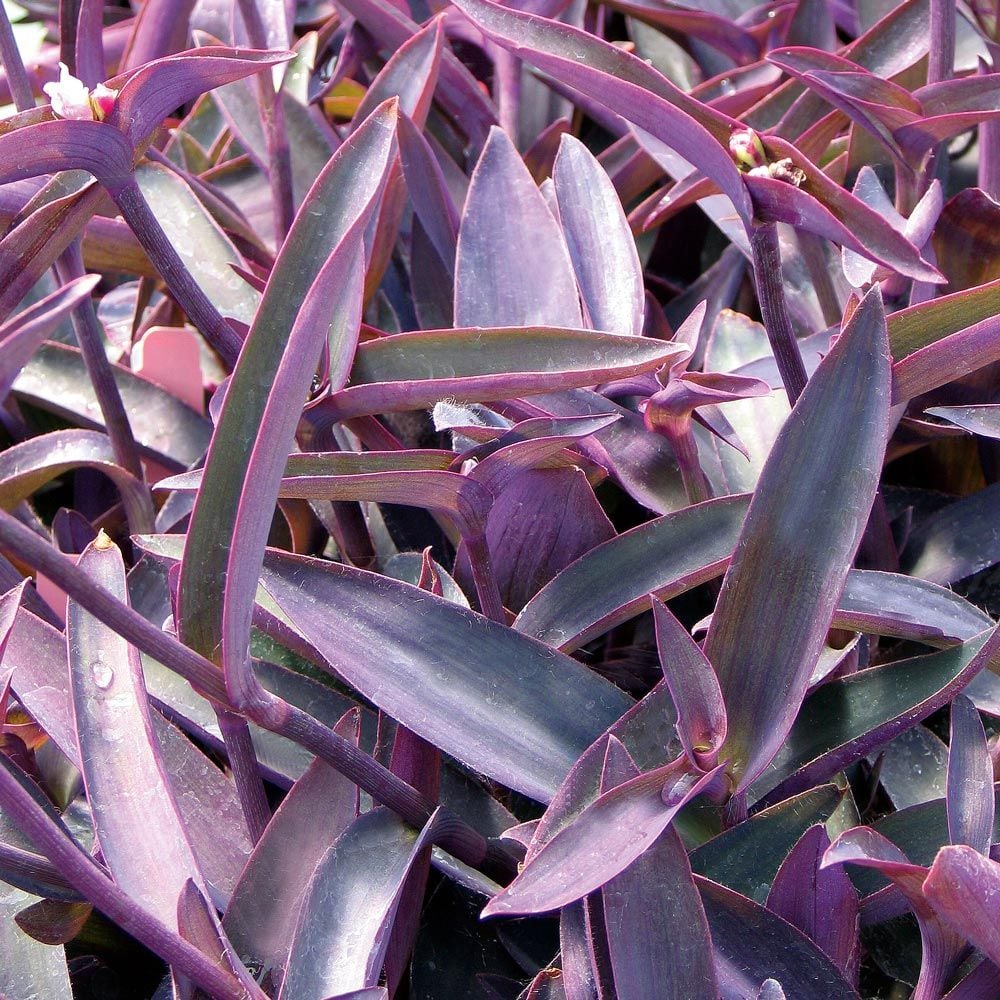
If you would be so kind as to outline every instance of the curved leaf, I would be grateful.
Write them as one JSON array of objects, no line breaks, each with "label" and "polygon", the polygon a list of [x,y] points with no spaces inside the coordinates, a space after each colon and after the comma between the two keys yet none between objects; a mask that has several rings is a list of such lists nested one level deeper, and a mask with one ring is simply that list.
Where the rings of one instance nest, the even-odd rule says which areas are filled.
[{"label": "curved leaf", "polygon": [[[425,591],[347,567],[273,553],[265,563],[262,585],[294,627],[328,658],[338,674],[394,718],[425,739],[503,784],[546,802],[580,753],[628,709],[632,701],[615,687],[566,656]],[[387,661],[395,666],[390,674],[383,667]]]},{"label": "curved leaf", "polygon": [[434,816],[420,834],[386,809],[376,809],[359,817],[344,832],[319,862],[305,895],[279,1000],[323,1000],[334,995],[377,985],[399,896],[411,865],[433,836]]},{"label": "curved leaf", "polygon": [[947,806],[949,837],[952,844],[965,844],[985,855],[989,853],[994,822],[993,768],[982,721],[972,701],[966,695],[959,695],[951,704],[951,724],[947,778]]}]

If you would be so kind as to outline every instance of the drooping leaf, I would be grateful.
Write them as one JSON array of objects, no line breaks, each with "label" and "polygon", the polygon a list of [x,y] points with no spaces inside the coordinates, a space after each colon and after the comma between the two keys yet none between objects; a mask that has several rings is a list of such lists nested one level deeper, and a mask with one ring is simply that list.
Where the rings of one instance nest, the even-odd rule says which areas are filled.
[{"label": "drooping leaf", "polygon": [[952,844],[964,844],[985,855],[989,853],[994,822],[993,765],[989,753],[982,721],[972,702],[964,695],[959,695],[951,704],[951,730],[947,776],[947,800],[949,835]]}]

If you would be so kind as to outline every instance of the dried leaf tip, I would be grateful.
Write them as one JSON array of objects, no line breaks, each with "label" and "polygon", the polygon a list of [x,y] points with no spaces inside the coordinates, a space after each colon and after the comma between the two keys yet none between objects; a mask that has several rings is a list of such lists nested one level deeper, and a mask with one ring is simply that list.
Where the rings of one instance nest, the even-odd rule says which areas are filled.
[{"label": "dried leaf tip", "polygon": [[104,551],[114,547],[114,542],[102,528],[93,543],[96,550],[100,551]]}]

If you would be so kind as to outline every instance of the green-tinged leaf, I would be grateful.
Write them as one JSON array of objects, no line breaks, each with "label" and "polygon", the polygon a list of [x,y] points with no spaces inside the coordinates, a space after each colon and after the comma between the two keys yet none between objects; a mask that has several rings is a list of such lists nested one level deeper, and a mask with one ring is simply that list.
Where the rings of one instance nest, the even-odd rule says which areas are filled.
[{"label": "green-tinged leaf", "polygon": [[875,498],[888,433],[889,360],[880,290],[876,288],[866,296],[837,342],[808,383],[770,453],[751,503],[720,595],[704,649],[717,672],[727,710],[729,729],[720,757],[732,759],[732,774],[743,789],[763,770],[783,742],[802,702]]},{"label": "green-tinged leaf", "polygon": [[930,415],[936,416],[975,434],[994,439],[1000,439],[1000,403],[970,406],[946,406],[929,408],[925,412]]},{"label": "green-tinged leaf", "polygon": [[701,877],[696,877],[712,936],[717,973],[724,997],[756,997],[762,983],[769,978],[781,983],[785,996],[831,1000],[857,1000],[858,995],[827,956],[798,930],[762,906],[733,891]]},{"label": "green-tinged leaf", "polygon": [[940,584],[952,583],[1000,561],[1000,484],[993,485],[949,504],[927,519],[910,537],[903,558],[907,573]]},{"label": "green-tinged leaf", "polygon": [[825,822],[833,813],[843,795],[832,785],[822,785],[779,803],[720,834],[691,852],[691,864],[694,872],[737,891],[761,904],[765,902],[771,882],[782,862],[805,831],[812,825]]},{"label": "green-tinged leaf", "polygon": [[[138,651],[71,600],[67,612],[67,639],[70,656],[71,689],[82,773],[103,856],[118,885],[167,926],[176,926],[178,898],[188,878],[204,885],[177,805],[153,727]],[[96,581],[125,601],[125,574],[119,551],[102,535],[80,556],[79,567]]]},{"label": "green-tinged leaf", "polygon": [[526,605],[514,622],[514,629],[568,651],[649,608],[650,593],[666,601],[700,583],[719,575],[732,554],[749,502],[748,496],[722,498],[684,509],[631,529],[589,552],[558,574]]},{"label": "green-tinged leaf", "polygon": [[160,164],[146,162],[138,167],[135,174],[136,181],[170,242],[177,250],[192,277],[221,315],[250,324],[261,296],[233,268],[238,267],[246,270],[247,265],[223,230],[208,212],[179,174]]},{"label": "green-tinged leaf", "polygon": [[4,957],[0,967],[0,995],[11,1000],[18,1000],[37,997],[47,1000],[72,1000],[73,996],[64,948],[43,944],[26,935],[15,922],[14,918],[19,912],[37,901],[37,897],[0,881],[0,953]]},{"label": "green-tinged leaf", "polygon": [[[186,467],[194,463],[204,454],[211,436],[211,424],[167,391],[121,367],[113,366],[114,377],[126,409],[136,441],[143,450],[176,466]],[[49,343],[43,345],[15,380],[13,391],[21,399],[85,427],[103,429],[101,412],[79,351],[72,347]]]},{"label": "green-tinged leaf", "polygon": [[387,713],[430,742],[501,783],[546,802],[578,756],[633,703],[622,692],[575,661],[538,642],[417,588],[346,567],[272,552],[266,561],[262,585],[290,623],[327,657],[337,673]]},{"label": "green-tinged leaf", "polygon": [[330,398],[330,413],[336,420],[358,415],[428,407],[445,398],[461,402],[486,401],[591,385],[614,378],[657,369],[684,349],[670,343],[577,330],[548,327],[490,328],[416,332],[369,341],[359,347],[348,387]]},{"label": "green-tinged leaf", "polygon": [[420,834],[386,809],[376,809],[357,818],[319,861],[305,895],[279,1000],[320,1000],[353,990],[377,986],[396,909],[406,876],[423,847],[431,841],[434,817]]},{"label": "green-tinged leaf", "polygon": [[995,317],[1000,311],[1000,279],[987,284],[934,299],[894,313],[886,318],[892,357],[896,362],[937,341]]},{"label": "green-tinged leaf", "polygon": [[109,438],[103,433],[84,430],[64,430],[26,440],[0,453],[0,506],[9,511],[51,481],[66,473],[82,467],[96,469],[109,477],[118,489],[127,513],[130,525],[135,531],[138,524],[152,527],[154,514],[147,487],[118,464]]},{"label": "green-tinged leaf", "polygon": [[330,384],[339,389],[344,383],[355,351],[360,319],[362,274],[361,237],[377,203],[395,148],[396,105],[387,101],[343,145],[311,189],[279,254],[226,394],[191,520],[179,584],[178,621],[183,641],[223,663],[228,683],[242,689],[237,697],[247,696],[245,664],[254,594],[285,458],[293,448],[295,429],[324,345],[328,340]]},{"label": "green-tinged leaf", "polygon": [[806,699],[780,751],[751,791],[751,798],[775,798],[779,787],[784,794],[797,791],[836,772],[922,720],[932,712],[948,703],[989,661],[995,653],[1000,633],[995,629],[957,646],[918,657],[870,668],[850,676],[824,684]]},{"label": "green-tinged leaf", "polygon": [[[250,957],[264,972],[276,968],[279,977],[286,964],[304,895],[316,868],[325,853],[357,816],[358,789],[355,785],[317,757],[297,781],[272,818],[256,846],[237,885],[223,921],[223,927],[238,954]],[[344,738],[356,737],[359,714],[352,710],[333,728]]]}]

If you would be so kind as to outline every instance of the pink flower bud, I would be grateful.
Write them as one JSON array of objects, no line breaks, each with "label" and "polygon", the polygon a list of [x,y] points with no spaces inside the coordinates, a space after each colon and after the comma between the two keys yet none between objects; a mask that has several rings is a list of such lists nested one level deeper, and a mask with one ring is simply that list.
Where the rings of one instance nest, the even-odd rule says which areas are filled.
[{"label": "pink flower bud", "polygon": [[765,150],[757,133],[750,129],[740,129],[732,132],[729,139],[729,147],[731,155],[739,167],[744,170],[750,170],[761,167],[766,167],[768,162]]}]

